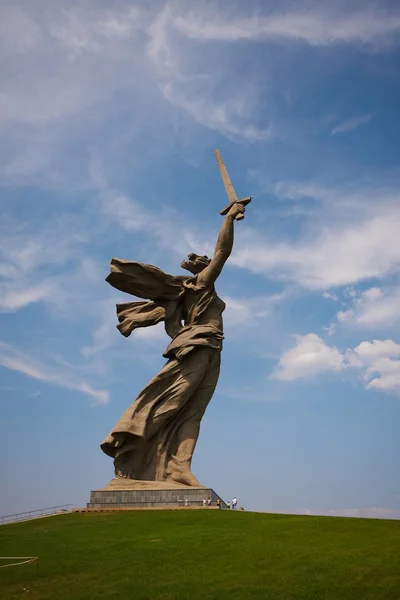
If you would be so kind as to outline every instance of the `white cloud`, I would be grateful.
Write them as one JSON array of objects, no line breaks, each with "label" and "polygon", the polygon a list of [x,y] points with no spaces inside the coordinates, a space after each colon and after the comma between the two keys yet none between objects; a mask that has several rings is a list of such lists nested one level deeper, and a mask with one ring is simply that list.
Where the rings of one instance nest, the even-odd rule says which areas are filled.
[{"label": "white cloud", "polygon": [[400,215],[398,209],[394,208],[387,213],[380,216],[368,216],[361,221],[356,221],[352,223],[334,222],[333,217],[331,225],[312,222],[312,226],[298,242],[267,241],[255,230],[249,228],[241,235],[230,263],[247,268],[254,272],[292,281],[310,289],[321,289],[352,284],[374,277],[378,277],[397,272],[400,267]]},{"label": "white cloud", "polygon": [[[373,388],[387,392],[392,392],[400,395],[400,360],[394,360],[387,357],[381,357],[383,358],[376,359],[369,367],[366,374],[372,378],[367,385],[367,388]],[[374,375],[378,375],[375,378]]]},{"label": "white cloud", "polygon": [[345,14],[336,12],[333,8],[329,10],[311,10],[275,11],[266,16],[255,14],[250,17],[244,17],[232,18],[232,11],[222,14],[202,9],[188,11],[183,14],[170,12],[170,24],[186,37],[202,40],[236,41],[243,40],[256,41],[266,39],[276,40],[285,39],[302,42],[317,46],[341,43],[372,44],[380,44],[385,45],[391,41],[395,41],[400,27],[400,15],[395,12],[389,14],[385,11],[366,9]]},{"label": "white cloud", "polygon": [[365,361],[372,361],[377,358],[385,357],[389,356],[394,357],[400,357],[400,344],[397,343],[390,339],[384,340],[376,340],[376,339],[371,342],[364,341],[354,348],[354,351],[359,358]]},{"label": "white cloud", "polygon": [[6,342],[0,341],[0,365],[8,369],[16,371],[34,379],[52,384],[56,386],[83,393],[94,398],[96,404],[106,404],[110,401],[106,390],[99,390],[94,388],[89,384],[76,378],[74,373],[63,371],[56,371],[47,364],[45,366],[39,363],[39,361],[20,351]]},{"label": "white cloud", "polygon": [[343,353],[335,347],[327,345],[318,335],[312,333],[302,336],[297,336],[296,345],[282,354],[272,378],[289,381],[301,378],[309,378],[325,372],[338,372],[351,369],[358,370],[366,389],[375,389],[390,393],[400,394],[400,345],[392,340],[374,340],[370,342],[364,341],[353,349],[346,349]]},{"label": "white cloud", "polygon": [[367,389],[374,389],[400,394],[400,344],[388,339],[386,340],[373,340],[373,342],[363,342],[354,349],[354,353],[365,369],[362,376],[367,383]]},{"label": "white cloud", "polygon": [[357,117],[343,121],[334,127],[331,132],[331,135],[334,135],[351,131],[361,126],[370,122],[372,118],[372,115],[365,115]]},{"label": "white cloud", "polygon": [[372,329],[386,327],[395,327],[398,325],[400,316],[400,287],[385,288],[373,287],[362,292],[354,297],[350,308],[344,311],[340,311],[337,316],[338,322],[344,325],[368,328]]},{"label": "white cloud", "polygon": [[343,368],[344,362],[344,358],[337,348],[327,346],[318,335],[311,333],[303,336],[296,336],[296,346],[284,352],[280,358],[279,363],[273,376],[276,379],[288,381],[300,378],[312,377],[322,372],[338,372]]}]

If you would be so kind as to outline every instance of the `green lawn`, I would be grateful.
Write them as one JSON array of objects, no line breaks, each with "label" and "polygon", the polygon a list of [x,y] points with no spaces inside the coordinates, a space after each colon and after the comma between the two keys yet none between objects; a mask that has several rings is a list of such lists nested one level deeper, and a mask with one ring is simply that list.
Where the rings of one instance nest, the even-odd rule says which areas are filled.
[{"label": "green lawn", "polygon": [[143,600],[204,600],[269,599],[274,600],[325,599],[400,600],[400,522],[394,521],[277,515],[227,511],[144,511],[118,513],[70,514],[0,527],[0,556],[40,556],[39,572],[35,564],[0,569],[0,598],[7,600],[19,598],[62,600],[100,599]]}]

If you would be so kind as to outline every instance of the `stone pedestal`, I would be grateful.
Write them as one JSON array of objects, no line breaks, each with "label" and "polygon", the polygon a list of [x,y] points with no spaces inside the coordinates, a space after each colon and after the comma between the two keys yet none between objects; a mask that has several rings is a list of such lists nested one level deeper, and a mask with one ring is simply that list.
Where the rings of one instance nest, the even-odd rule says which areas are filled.
[{"label": "stone pedestal", "polygon": [[166,482],[149,482],[119,479],[114,479],[105,487],[91,492],[90,501],[87,505],[87,508],[98,509],[113,508],[117,509],[126,508],[163,508],[182,507],[186,506],[191,507],[203,507],[203,498],[211,498],[211,506],[216,507],[216,500],[220,500],[222,508],[227,508],[226,504],[212,489],[201,487],[195,488],[169,484]]}]

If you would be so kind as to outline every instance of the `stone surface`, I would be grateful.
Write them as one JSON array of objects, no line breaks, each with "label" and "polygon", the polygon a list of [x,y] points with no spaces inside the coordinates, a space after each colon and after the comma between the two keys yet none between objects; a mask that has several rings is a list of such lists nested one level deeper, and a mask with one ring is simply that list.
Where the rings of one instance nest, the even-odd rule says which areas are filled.
[{"label": "stone surface", "polygon": [[87,508],[99,509],[106,508],[165,508],[177,506],[199,507],[203,507],[203,498],[211,498],[212,503],[211,506],[215,508],[217,499],[220,499],[222,508],[227,508],[226,504],[211,488],[196,488],[192,487],[169,489],[107,489],[107,487],[102,489],[92,491]]},{"label": "stone surface", "polygon": [[[119,477],[113,479],[104,487],[96,491],[117,490],[166,490],[174,489],[183,490],[191,489],[189,486],[183,486],[182,484],[166,481],[148,481],[128,479]],[[198,486],[199,489],[205,490],[204,486]]]},{"label": "stone surface", "polygon": [[[157,482],[157,489],[161,492],[160,484],[165,483],[169,490],[185,485],[198,490],[202,487],[191,471],[191,463],[200,429],[200,423],[217,384],[219,376],[223,334],[222,314],[226,305],[217,295],[214,284],[233,248],[235,218],[244,216],[244,205],[235,200],[229,208],[222,225],[212,259],[192,253],[180,265],[193,276],[172,276],[151,265],[117,259],[111,260],[111,272],[105,281],[117,289],[146,300],[117,305],[118,329],[127,338],[136,328],[151,326],[163,321],[171,341],[164,353],[167,363],[139,394],[101,444],[102,450],[113,459],[116,478],[124,482],[141,481],[141,483],[123,483],[123,489],[146,491],[146,482]],[[116,489],[115,482],[109,482],[108,490]]]}]

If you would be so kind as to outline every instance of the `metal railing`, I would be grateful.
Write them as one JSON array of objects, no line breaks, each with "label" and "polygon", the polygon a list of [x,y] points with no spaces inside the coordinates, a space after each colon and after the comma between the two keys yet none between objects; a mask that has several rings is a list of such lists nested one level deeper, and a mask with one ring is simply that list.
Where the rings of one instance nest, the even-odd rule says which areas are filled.
[{"label": "metal railing", "polygon": [[24,521],[50,515],[58,514],[66,512],[70,512],[71,508],[74,504],[66,504],[57,506],[18,513],[10,515],[0,516],[0,525],[6,524],[8,523]]}]

